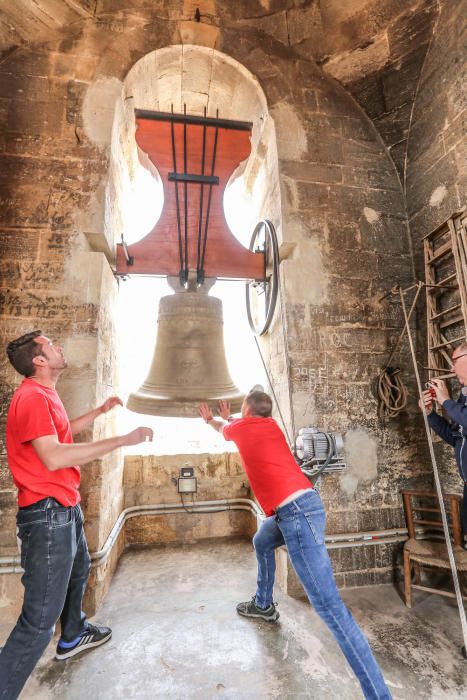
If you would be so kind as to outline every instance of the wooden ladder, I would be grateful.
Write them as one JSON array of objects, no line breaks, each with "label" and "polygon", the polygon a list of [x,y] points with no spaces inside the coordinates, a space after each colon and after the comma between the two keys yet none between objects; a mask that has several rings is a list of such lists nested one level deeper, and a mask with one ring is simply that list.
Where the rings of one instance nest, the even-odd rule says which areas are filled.
[{"label": "wooden ladder", "polygon": [[454,213],[441,225],[423,238],[424,250],[427,315],[428,377],[444,379],[454,376],[450,362],[450,355],[454,346],[458,343],[467,340],[467,213],[465,209]]}]

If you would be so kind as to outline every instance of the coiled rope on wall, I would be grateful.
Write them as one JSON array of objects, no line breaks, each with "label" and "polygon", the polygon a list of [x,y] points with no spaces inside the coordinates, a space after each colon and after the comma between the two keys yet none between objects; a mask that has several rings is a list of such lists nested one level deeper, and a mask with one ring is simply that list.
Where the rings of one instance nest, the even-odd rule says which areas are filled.
[{"label": "coiled rope on wall", "polygon": [[408,392],[401,378],[401,369],[386,366],[376,379],[373,391],[378,402],[378,417],[383,419],[386,418],[395,418],[407,407]]},{"label": "coiled rope on wall", "polygon": [[[395,418],[406,408],[408,399],[408,391],[403,382],[401,376],[401,369],[392,367],[391,364],[404,334],[410,331],[409,323],[423,285],[421,282],[416,285],[417,290],[413,302],[407,315],[407,326],[403,327],[387,362],[372,385],[373,393],[378,403],[378,417],[382,419]],[[398,288],[396,285],[388,294],[393,294],[398,292]],[[385,294],[383,298],[389,295]]]}]

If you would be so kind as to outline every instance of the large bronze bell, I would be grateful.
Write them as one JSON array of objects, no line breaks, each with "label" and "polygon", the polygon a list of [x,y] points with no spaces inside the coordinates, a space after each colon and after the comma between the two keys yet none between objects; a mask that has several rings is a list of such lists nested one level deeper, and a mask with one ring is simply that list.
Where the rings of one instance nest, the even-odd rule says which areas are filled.
[{"label": "large bronze bell", "polygon": [[222,301],[216,297],[208,296],[208,290],[216,280],[208,280],[199,288],[191,278],[186,289],[180,286],[178,279],[169,277],[168,281],[175,293],[160,298],[156,346],[148,377],[138,391],[130,395],[126,406],[132,411],[144,414],[177,417],[198,417],[198,404],[206,401],[212,406],[220,399],[228,399],[232,412],[239,412],[244,397],[234,384],[228,371],[223,342]]}]

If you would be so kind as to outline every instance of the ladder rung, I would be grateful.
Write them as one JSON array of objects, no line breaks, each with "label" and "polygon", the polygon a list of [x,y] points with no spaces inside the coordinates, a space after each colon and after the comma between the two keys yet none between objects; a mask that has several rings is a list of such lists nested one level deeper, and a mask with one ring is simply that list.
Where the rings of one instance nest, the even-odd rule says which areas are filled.
[{"label": "ladder rung", "polygon": [[433,284],[431,285],[427,283],[428,294],[429,293],[433,295],[438,295],[446,292],[447,289],[454,292],[459,290],[459,286],[457,280],[453,284],[447,285],[441,283]]},{"label": "ladder rung", "polygon": [[[431,371],[440,371],[444,372],[445,371],[449,371],[449,367],[437,367],[427,366],[423,366],[423,369]],[[451,372],[451,375],[454,376],[454,373]]]},{"label": "ladder rung", "polygon": [[444,379],[442,380],[453,378],[455,377],[455,374],[451,372],[447,372],[446,374],[441,374],[434,377],[432,378],[440,379]]},{"label": "ladder rung", "polygon": [[[413,505],[412,507],[414,511],[425,512],[441,513],[441,509],[436,507],[426,507],[417,505]],[[450,514],[451,512],[449,505],[449,500],[445,505],[444,503],[447,514]],[[441,521],[434,521],[437,522],[441,523]]]},{"label": "ladder rung", "polygon": [[439,323],[439,328],[442,329],[456,324],[464,320],[463,314],[461,313],[460,313],[450,319],[443,322]]},{"label": "ladder rung", "polygon": [[[443,525],[441,521],[434,521],[422,519],[415,519],[414,517],[413,523],[419,525],[429,525],[429,526],[438,528],[442,529]],[[448,527],[452,527],[451,523]]]},{"label": "ladder rung", "polygon": [[467,339],[465,335],[462,335],[462,336],[455,338],[449,340],[439,344],[431,346],[429,346],[429,349],[432,350],[439,348],[448,346],[459,341]]},{"label": "ladder rung", "polygon": [[441,280],[438,281],[437,284],[442,285],[444,285],[457,277],[457,273],[452,273],[445,278]]},{"label": "ladder rung", "polygon": [[[440,588],[436,589],[431,587],[423,586],[419,584],[411,583],[411,588],[424,591],[426,592],[444,596],[456,599],[457,596],[455,592],[448,591]],[[467,599],[467,596],[461,593],[462,598],[465,600]],[[448,561],[446,561],[446,568],[450,567]],[[429,566],[429,564],[424,563],[420,566]],[[433,564],[433,566],[439,566],[439,564]],[[413,560],[416,561],[416,559]]]},{"label": "ladder rung", "polygon": [[452,245],[450,241],[440,247],[437,251],[431,258],[426,261],[427,265],[431,265],[442,257],[448,254],[452,254]]},{"label": "ladder rung", "polygon": [[460,302],[459,304],[453,305],[453,306],[438,313],[429,319],[430,323],[431,322],[440,317],[447,314],[452,311],[457,309],[461,307]]}]

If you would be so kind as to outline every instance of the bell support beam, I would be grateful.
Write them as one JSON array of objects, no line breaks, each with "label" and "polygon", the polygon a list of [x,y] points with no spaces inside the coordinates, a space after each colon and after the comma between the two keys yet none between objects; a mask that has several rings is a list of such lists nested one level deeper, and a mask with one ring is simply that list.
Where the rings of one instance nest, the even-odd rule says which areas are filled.
[{"label": "bell support beam", "polygon": [[197,270],[199,279],[212,278],[249,279],[263,280],[265,276],[264,254],[250,251],[238,242],[228,228],[223,209],[224,191],[235,169],[249,156],[251,149],[251,123],[213,118],[135,110],[137,145],[147,155],[160,174],[164,192],[164,204],[160,218],[151,231],[140,241],[130,246],[117,245],[117,274],[131,274],[180,276],[190,269]]}]

